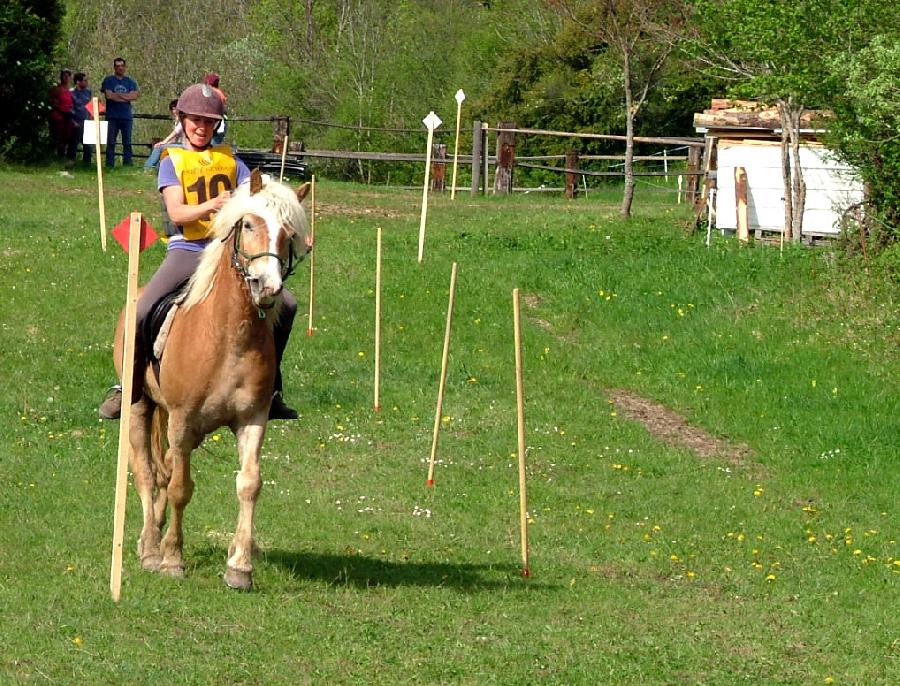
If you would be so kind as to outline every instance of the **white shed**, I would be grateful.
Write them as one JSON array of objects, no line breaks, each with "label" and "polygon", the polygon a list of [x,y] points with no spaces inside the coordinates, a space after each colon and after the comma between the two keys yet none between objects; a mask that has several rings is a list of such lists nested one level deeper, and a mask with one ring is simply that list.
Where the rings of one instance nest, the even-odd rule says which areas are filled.
[{"label": "white shed", "polygon": [[[695,126],[705,134],[715,148],[712,168],[716,169],[715,228],[734,231],[737,227],[737,206],[735,188],[735,169],[741,167],[745,170],[747,182],[748,223],[750,232],[782,232],[784,224],[784,187],[781,166],[780,123],[774,110],[746,109],[756,103],[743,103],[736,109],[715,108],[718,101],[713,101],[714,109],[695,115]],[[863,183],[853,169],[837,160],[825,147],[815,140],[816,129],[808,128],[802,131],[804,140],[800,149],[800,160],[807,189],[803,220],[803,236],[837,236],[843,209],[863,200]]]}]

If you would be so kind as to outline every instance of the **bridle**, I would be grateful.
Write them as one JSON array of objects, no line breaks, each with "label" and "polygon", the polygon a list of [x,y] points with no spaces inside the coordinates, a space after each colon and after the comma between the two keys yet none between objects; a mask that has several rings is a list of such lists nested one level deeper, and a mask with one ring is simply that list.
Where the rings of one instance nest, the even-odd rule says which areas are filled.
[{"label": "bridle", "polygon": [[[252,278],[246,267],[254,260],[266,257],[272,257],[276,259],[280,266],[282,282],[286,281],[295,271],[298,261],[293,241],[289,237],[288,255],[287,262],[277,254],[267,251],[251,254],[243,250],[241,246],[241,225],[243,221],[243,217],[234,224],[226,235],[220,239],[223,243],[233,236],[233,248],[231,256],[232,265],[246,283]],[[275,303],[265,306],[258,306],[260,319],[265,317],[263,310],[272,308]],[[243,263],[239,258],[243,258]]]}]

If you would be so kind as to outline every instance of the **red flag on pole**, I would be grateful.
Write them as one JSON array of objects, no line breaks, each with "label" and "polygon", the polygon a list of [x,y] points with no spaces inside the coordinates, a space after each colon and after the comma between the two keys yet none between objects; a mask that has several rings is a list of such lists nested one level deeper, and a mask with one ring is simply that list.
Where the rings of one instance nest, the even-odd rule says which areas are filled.
[{"label": "red flag on pole", "polygon": [[[95,114],[93,110],[93,106],[92,101],[88,101],[84,108],[89,112],[91,120],[95,118]],[[98,100],[98,108],[101,115],[105,113],[106,109],[105,104],[103,101]]]},{"label": "red flag on pole", "polygon": [[[126,253],[128,252],[128,246],[130,231],[130,218],[128,216],[113,228],[111,233]],[[151,225],[141,216],[141,231],[139,248],[141,252],[151,245],[158,237]]]}]

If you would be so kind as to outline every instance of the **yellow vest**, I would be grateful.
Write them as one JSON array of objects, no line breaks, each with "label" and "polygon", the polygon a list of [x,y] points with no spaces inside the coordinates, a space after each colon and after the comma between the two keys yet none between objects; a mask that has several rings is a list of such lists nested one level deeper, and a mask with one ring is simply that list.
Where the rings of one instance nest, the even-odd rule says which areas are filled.
[{"label": "yellow vest", "polygon": [[[211,147],[199,152],[176,147],[166,148],[163,153],[172,159],[176,175],[180,181],[186,204],[191,205],[200,205],[224,191],[229,191],[237,187],[237,164],[228,145]],[[181,228],[184,238],[190,240],[198,240],[206,238],[211,234],[212,219],[202,219],[182,224]]]}]

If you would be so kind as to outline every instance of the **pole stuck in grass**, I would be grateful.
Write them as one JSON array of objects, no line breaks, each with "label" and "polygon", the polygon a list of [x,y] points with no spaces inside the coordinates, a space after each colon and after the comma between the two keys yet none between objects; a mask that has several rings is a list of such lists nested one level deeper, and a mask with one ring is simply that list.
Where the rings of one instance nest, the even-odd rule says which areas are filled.
[{"label": "pole stuck in grass", "polygon": [[310,217],[310,238],[314,249],[309,254],[310,287],[308,321],[308,328],[307,335],[312,336],[313,332],[314,297],[315,293],[315,257],[316,253],[315,244],[315,228],[316,206],[315,196],[316,182],[316,177],[312,174],[311,181],[311,197],[310,202],[311,206]]},{"label": "pole stuck in grass", "polygon": [[98,98],[94,96],[91,100],[93,114],[95,135],[95,153],[97,169],[99,211],[100,221],[100,228],[101,248],[105,253],[107,246],[105,208],[104,196],[103,177],[101,159],[101,128],[99,106]]},{"label": "pole stuck in grass", "polygon": [[279,182],[283,182],[284,178],[284,171],[287,151],[288,149],[289,137],[286,133],[282,142],[282,150],[280,168]]},{"label": "pole stuck in grass", "polygon": [[114,602],[118,602],[121,594],[122,560],[129,456],[131,451],[130,440],[130,422],[134,364],[136,316],[136,308],[138,297],[138,281],[139,259],[142,227],[141,214],[133,211],[130,218],[128,249],[128,268],[124,328],[124,335],[122,381],[122,404],[120,417],[115,498],[113,539],[110,584],[111,595]]},{"label": "pole stuck in grass", "polygon": [[444,340],[439,387],[433,432],[433,437],[429,462],[428,476],[426,486],[434,486],[434,470],[442,412],[442,407],[448,363],[452,318],[454,308],[457,273],[457,262],[452,264],[448,306]]},{"label": "pole stuck in grass", "polygon": [[428,191],[433,137],[434,131],[442,122],[440,118],[432,111],[422,120],[427,128],[426,160],[425,167],[422,204],[420,221],[418,255],[418,262],[422,263],[424,255],[425,229],[427,213]]},{"label": "pole stuck in grass", "polygon": [[465,100],[465,95],[462,89],[459,89],[455,95],[457,104],[456,125],[456,130],[454,150],[454,157],[452,177],[451,188],[451,200],[455,199],[457,175],[458,151],[459,146],[460,124],[462,102]]},{"label": "pole stuck in grass", "polygon": [[524,398],[521,344],[520,307],[519,289],[515,288],[513,292],[514,335],[515,357],[517,412],[518,468],[520,498],[519,496],[520,514],[521,554],[523,567],[522,574],[526,577],[530,576],[528,556],[527,511],[527,499],[525,457],[526,448],[525,439]]},{"label": "pole stuck in grass", "polygon": [[380,411],[380,373],[381,351],[381,278],[382,256],[382,226],[377,226],[376,249],[376,272],[375,295],[375,316],[374,355],[375,360],[374,381],[374,411]]}]

